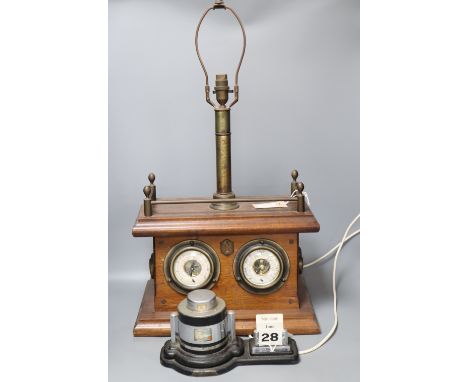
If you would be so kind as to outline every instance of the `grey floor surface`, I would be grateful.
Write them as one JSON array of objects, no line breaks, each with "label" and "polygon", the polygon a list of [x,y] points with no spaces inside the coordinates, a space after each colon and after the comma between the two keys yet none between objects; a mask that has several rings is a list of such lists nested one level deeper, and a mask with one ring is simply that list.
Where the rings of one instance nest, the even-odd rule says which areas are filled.
[{"label": "grey floor surface", "polygon": [[[270,381],[285,381],[294,376],[305,381],[342,381],[351,382],[359,380],[359,236],[345,246],[338,265],[338,306],[340,321],[337,333],[325,346],[311,354],[302,356],[299,365],[289,365],[245,366],[236,368],[224,375],[207,378],[213,381],[228,381],[251,380],[255,377]],[[193,377],[184,376],[159,364],[159,350],[167,338],[133,338],[132,329],[139,307],[146,280],[120,280],[112,279],[109,283],[109,381],[115,382],[132,381],[183,381],[194,380]],[[332,260],[315,267],[305,270],[306,281],[323,333],[315,336],[294,336],[300,349],[311,346],[320,340],[333,324],[333,315],[331,279]]]}]

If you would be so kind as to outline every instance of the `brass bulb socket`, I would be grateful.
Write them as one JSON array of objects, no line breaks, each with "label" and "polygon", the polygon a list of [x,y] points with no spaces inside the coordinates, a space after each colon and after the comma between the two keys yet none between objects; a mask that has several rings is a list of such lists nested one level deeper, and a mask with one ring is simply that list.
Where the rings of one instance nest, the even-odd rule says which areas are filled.
[{"label": "brass bulb socket", "polygon": [[229,94],[230,90],[228,82],[227,74],[217,74],[216,77],[214,92],[216,95],[217,102],[218,102],[220,106],[225,106],[229,98]]}]

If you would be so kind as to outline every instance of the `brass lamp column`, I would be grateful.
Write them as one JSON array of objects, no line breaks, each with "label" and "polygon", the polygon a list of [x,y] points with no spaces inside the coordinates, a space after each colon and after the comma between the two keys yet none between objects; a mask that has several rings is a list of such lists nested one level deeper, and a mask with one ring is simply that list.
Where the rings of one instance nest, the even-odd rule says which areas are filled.
[{"label": "brass lamp column", "polygon": [[[219,106],[215,108],[215,123],[216,145],[216,163],[217,185],[217,190],[213,197],[215,199],[219,199],[234,198],[235,196],[232,191],[231,172],[231,154],[230,109],[225,106],[228,99],[229,88],[227,74],[218,74],[216,77],[216,84],[214,92],[216,96]],[[233,209],[238,207],[237,203],[212,203],[211,207],[215,209]]]},{"label": "brass lamp column", "polygon": [[[233,9],[225,5],[223,1],[216,0],[214,5],[206,10],[202,16],[196,29],[195,42],[196,52],[205,75],[205,100],[214,108],[215,114],[216,159],[217,189],[213,195],[213,199],[226,199],[235,198],[235,194],[232,192],[231,169],[231,153],[230,110],[233,105],[237,103],[239,94],[238,77],[246,46],[246,37],[244,28],[238,16]],[[230,11],[235,17],[239,23],[243,34],[243,46],[240,60],[235,75],[235,83],[233,91],[229,87],[227,74],[217,74],[214,91],[218,105],[213,102],[210,97],[210,90],[208,74],[200,54],[198,44],[198,36],[201,24],[210,10],[215,10],[222,9]],[[211,204],[211,208],[218,210],[229,210],[239,208],[236,202],[229,202],[217,203],[215,201]],[[228,107],[226,104],[229,98],[229,93],[234,93],[234,99]]]}]

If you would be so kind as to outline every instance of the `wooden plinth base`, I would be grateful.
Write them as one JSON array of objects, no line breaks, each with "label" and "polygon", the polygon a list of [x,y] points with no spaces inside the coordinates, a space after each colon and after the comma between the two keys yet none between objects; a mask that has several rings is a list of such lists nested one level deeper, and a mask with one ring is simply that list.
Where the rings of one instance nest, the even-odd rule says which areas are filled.
[{"label": "wooden plinth base", "polygon": [[[256,314],[261,313],[283,313],[284,317],[284,326],[291,334],[316,334],[320,333],[320,327],[315,315],[308,292],[301,277],[298,278],[298,293],[300,309],[266,310],[236,310],[236,331],[237,335],[248,335],[252,333],[256,325]],[[154,308],[154,280],[148,280],[138,315],[133,331],[134,336],[170,336],[169,311],[156,311]]]}]

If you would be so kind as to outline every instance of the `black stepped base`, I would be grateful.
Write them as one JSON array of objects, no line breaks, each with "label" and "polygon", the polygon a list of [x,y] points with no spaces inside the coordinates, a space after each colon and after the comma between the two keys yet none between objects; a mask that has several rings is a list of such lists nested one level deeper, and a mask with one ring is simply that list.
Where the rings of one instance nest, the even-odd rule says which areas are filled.
[{"label": "black stepped base", "polygon": [[193,376],[213,376],[223,374],[237,366],[261,364],[295,364],[299,362],[299,354],[295,340],[291,338],[288,339],[291,351],[287,353],[277,353],[271,352],[253,355],[250,350],[254,343],[254,339],[243,339],[237,336],[236,340],[229,343],[221,350],[215,353],[205,354],[195,354],[187,352],[177,344],[172,344],[170,340],[166,342],[161,351],[160,359],[162,365],[169,367],[183,374]]}]

